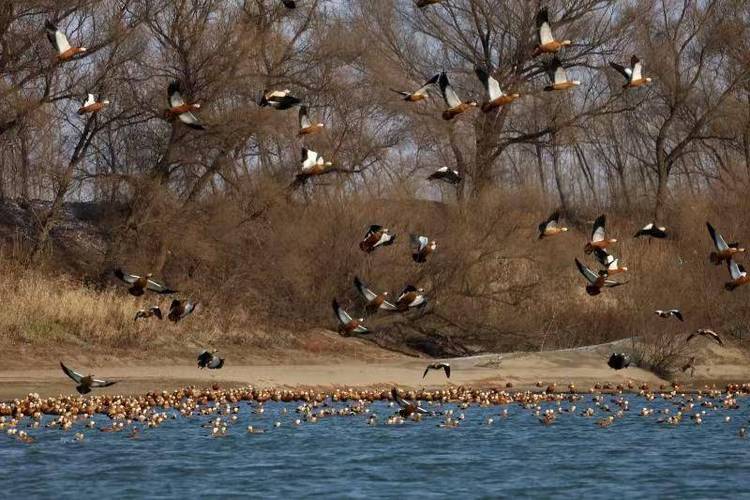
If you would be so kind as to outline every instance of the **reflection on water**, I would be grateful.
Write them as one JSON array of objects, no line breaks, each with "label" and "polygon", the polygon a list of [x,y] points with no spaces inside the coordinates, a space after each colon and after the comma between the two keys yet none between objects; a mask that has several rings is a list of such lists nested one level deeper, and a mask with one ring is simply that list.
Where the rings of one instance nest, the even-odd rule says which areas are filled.
[{"label": "reflection on water", "polygon": [[[551,426],[542,425],[533,410],[516,405],[460,408],[455,404],[424,406],[440,414],[452,409],[454,418],[465,415],[458,428],[439,428],[446,416],[438,414],[401,425],[384,425],[396,409],[381,402],[370,405],[370,413],[343,417],[328,417],[294,426],[294,420],[301,418],[294,404],[267,403],[262,414],[252,412],[256,405],[240,404],[237,423],[229,424],[226,437],[214,438],[210,427],[202,427],[216,415],[169,419],[157,429],[145,429],[137,440],[129,438],[130,432],[105,433],[78,424],[68,431],[26,428],[27,421],[20,425],[38,440],[26,445],[6,435],[0,436],[0,487],[4,497],[92,498],[104,495],[121,498],[218,496],[229,495],[300,498],[318,494],[330,497],[365,498],[406,496],[435,497],[569,497],[604,498],[646,495],[653,497],[734,497],[745,494],[750,476],[750,440],[738,437],[739,428],[748,425],[747,399],[739,399],[739,410],[701,408],[698,401],[678,426],[656,422],[679,411],[675,401],[648,401],[636,396],[626,396],[632,408],[604,429],[596,422],[620,409],[607,395],[598,407],[588,396],[578,402],[545,403],[540,410],[553,409],[557,417]],[[650,416],[639,416],[642,406],[657,410]],[[705,410],[700,426],[689,416]],[[589,406],[597,410],[593,418],[580,415]],[[107,417],[96,416],[98,427],[109,426]],[[371,413],[377,414],[377,425],[367,425]],[[247,433],[249,424],[265,433]],[[85,434],[82,442],[74,439],[76,431]],[[574,413],[557,411],[576,405]],[[612,413],[601,410],[606,403]]]}]

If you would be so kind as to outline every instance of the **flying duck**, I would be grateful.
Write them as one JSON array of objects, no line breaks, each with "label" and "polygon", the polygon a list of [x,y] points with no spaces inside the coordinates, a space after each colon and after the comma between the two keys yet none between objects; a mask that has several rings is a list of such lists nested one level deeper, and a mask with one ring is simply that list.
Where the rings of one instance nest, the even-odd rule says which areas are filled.
[{"label": "flying duck", "polygon": [[140,296],[144,294],[144,290],[149,290],[159,294],[172,294],[178,292],[169,288],[151,279],[152,274],[148,272],[145,276],[140,276],[123,272],[121,269],[116,269],[114,273],[116,277],[126,283],[132,286],[128,289],[129,293],[135,296]]},{"label": "flying duck", "polygon": [[296,2],[293,0],[282,0],[283,5],[288,9],[295,9],[296,7]]},{"label": "flying duck", "polygon": [[555,211],[543,222],[538,226],[538,230],[539,234],[538,238],[541,239],[568,231],[568,228],[559,226],[560,211]]},{"label": "flying duck", "polygon": [[746,284],[750,282],[750,278],[742,265],[736,263],[734,259],[730,257],[728,261],[728,267],[730,274],[731,280],[724,285],[726,290],[731,291],[742,285]]},{"label": "flying duck", "polygon": [[459,184],[462,179],[458,171],[451,169],[446,166],[440,168],[429,176],[428,175],[427,180],[433,181],[443,181],[450,184]]},{"label": "flying duck", "polygon": [[98,112],[103,109],[106,105],[110,104],[110,100],[97,100],[95,96],[89,93],[87,96],[87,98],[79,109],[77,114],[82,115],[88,113],[94,113]]},{"label": "flying duck", "polygon": [[430,241],[428,237],[414,234],[410,234],[410,240],[412,248],[412,257],[415,262],[420,263],[426,262],[427,258],[436,248],[436,241]]},{"label": "flying duck", "polygon": [[586,287],[586,291],[589,295],[594,296],[598,295],[601,291],[602,288],[611,288],[626,284],[626,282],[618,282],[607,279],[607,276],[596,273],[583,264],[576,258],[575,262],[580,273],[585,277],[589,284]]},{"label": "flying duck", "polygon": [[224,363],[224,358],[221,358],[216,355],[217,351],[215,349],[211,351],[204,350],[198,355],[197,360],[198,367],[202,369],[206,368],[211,369],[219,369],[223,367]]},{"label": "flying duck", "polygon": [[443,1],[441,0],[416,0],[416,6],[421,9],[427,6],[437,4]]},{"label": "flying duck", "polygon": [[363,327],[364,318],[354,319],[345,311],[340,306],[336,299],[333,299],[332,304],[333,309],[339,324],[339,333],[345,336],[349,336],[353,333],[360,334],[365,334],[370,332],[364,325]]},{"label": "flying duck", "polygon": [[639,230],[639,231],[633,236],[637,238],[643,236],[647,236],[653,238],[663,239],[667,237],[666,227],[658,226],[653,222],[648,224]]},{"label": "flying duck", "polygon": [[366,308],[368,312],[374,312],[380,309],[390,311],[394,311],[398,308],[386,300],[390,292],[384,292],[377,294],[370,290],[359,278],[355,276],[354,281],[354,285],[359,294],[366,302]]},{"label": "flying duck", "polygon": [[60,365],[64,373],[73,380],[77,384],[76,389],[80,394],[86,394],[90,392],[92,388],[108,387],[116,383],[116,381],[109,381],[96,379],[91,375],[84,376],[81,374],[69,368],[60,361]]},{"label": "flying duck", "polygon": [[627,68],[617,63],[611,61],[610,66],[620,73],[626,79],[626,83],[623,86],[623,88],[636,88],[651,83],[652,79],[649,77],[644,78],[642,75],[642,64],[635,54],[631,58],[630,67]]},{"label": "flying duck", "polygon": [[161,310],[159,306],[153,306],[148,309],[141,309],[136,312],[134,319],[136,321],[142,318],[144,319],[154,317],[159,318],[157,319],[162,320],[163,318]]},{"label": "flying duck", "polygon": [[483,85],[488,96],[488,100],[482,104],[481,108],[483,112],[488,112],[511,103],[521,96],[517,93],[509,94],[504,93],[500,87],[499,82],[488,73],[487,70],[478,66],[474,69],[476,74]]},{"label": "flying duck", "polygon": [[439,84],[444,100],[448,107],[442,114],[443,119],[450,120],[462,113],[472,108],[477,106],[477,102],[473,101],[463,102],[458,96],[450,84],[447,76],[445,72],[442,72],[439,77]]},{"label": "flying duck", "polygon": [[544,7],[537,12],[536,21],[538,40],[538,44],[534,50],[533,57],[539,56],[544,53],[557,53],[562,47],[571,45],[571,40],[556,40],[553,35],[549,19],[549,15],[547,7]]},{"label": "flying duck", "polygon": [[616,239],[605,239],[605,232],[606,216],[602,213],[595,221],[593,225],[591,239],[585,246],[583,251],[587,254],[591,254],[595,248],[603,249],[616,242]]},{"label": "flying duck", "polygon": [[360,249],[365,252],[369,253],[382,246],[388,246],[394,243],[396,236],[389,233],[389,228],[385,228],[379,225],[371,225],[368,230],[365,236],[359,244]]},{"label": "flying duck", "polygon": [[714,244],[716,251],[710,253],[709,257],[711,262],[716,265],[720,264],[724,261],[729,261],[735,253],[745,252],[744,248],[739,247],[739,243],[734,242],[734,243],[727,244],[722,235],[716,231],[712,225],[708,222],[705,222],[710,236]]},{"label": "flying duck", "polygon": [[445,362],[440,362],[436,363],[430,364],[425,368],[423,375],[424,379],[430,370],[444,370],[446,377],[450,379],[451,368],[449,363]]},{"label": "flying duck", "polygon": [[318,132],[326,126],[322,123],[313,124],[310,120],[308,113],[308,106],[302,105],[299,110],[299,129],[298,136],[310,135]]},{"label": "flying duck", "polygon": [[681,321],[684,321],[684,318],[680,310],[676,309],[672,309],[670,310],[655,310],[655,314],[661,318],[667,318],[674,317]]},{"label": "flying duck", "polygon": [[286,89],[281,91],[274,90],[270,91],[265,91],[258,104],[262,107],[271,107],[277,110],[286,110],[298,105],[302,102],[299,98],[290,95],[290,90]]},{"label": "flying duck", "polygon": [[85,47],[72,47],[69,42],[65,34],[59,30],[50,20],[45,20],[45,26],[48,39],[57,52],[57,58],[61,61],[66,61],[72,59],[77,54],[88,51]]},{"label": "flying duck", "polygon": [[418,289],[411,285],[407,285],[402,292],[397,300],[396,305],[397,309],[402,312],[412,308],[424,307],[427,303],[427,299],[423,296],[424,289]]},{"label": "flying duck", "polygon": [[333,164],[331,161],[325,161],[323,157],[316,152],[303,147],[302,149],[301,166],[300,172],[296,175],[299,179],[301,177],[305,178],[325,173]]},{"label": "flying duck", "polygon": [[205,127],[201,124],[197,118],[192,112],[201,108],[199,103],[187,103],[184,99],[181,93],[181,86],[179,81],[175,80],[168,85],[168,108],[164,115],[170,120],[176,117],[183,123],[189,127],[198,130],[205,130]]},{"label": "flying duck", "polygon": [[391,391],[391,395],[394,401],[399,405],[400,409],[398,413],[402,418],[407,418],[416,413],[423,414],[428,414],[428,411],[422,408],[417,404],[413,402],[409,402],[403,399],[400,395],[398,389],[394,387]]},{"label": "flying duck", "polygon": [[631,361],[630,357],[623,353],[613,353],[610,357],[608,361],[608,365],[613,369],[618,370],[626,368],[630,365]]},{"label": "flying duck", "polygon": [[414,92],[402,91],[394,89],[389,89],[392,91],[397,93],[402,96],[404,101],[413,102],[418,102],[426,99],[430,97],[429,90],[438,82],[440,75],[436,74],[424,83],[425,84]]},{"label": "flying duck", "polygon": [[556,56],[548,66],[548,75],[552,83],[542,89],[545,91],[557,91],[566,90],[580,85],[582,83],[577,80],[569,80],[565,69],[560,61]]},{"label": "flying duck", "polygon": [[168,319],[176,323],[177,322],[183,319],[194,311],[197,305],[198,304],[189,300],[185,300],[173,299],[170,305],[168,316]]},{"label": "flying duck", "polygon": [[610,276],[628,271],[628,267],[620,267],[617,258],[610,254],[605,249],[599,248],[594,248],[594,254],[598,262],[606,268],[598,274],[606,276]]},{"label": "flying duck", "polygon": [[686,343],[690,341],[693,337],[699,336],[706,337],[716,342],[723,347],[723,342],[719,335],[714,331],[710,329],[699,329],[695,332],[690,334],[686,339]]}]

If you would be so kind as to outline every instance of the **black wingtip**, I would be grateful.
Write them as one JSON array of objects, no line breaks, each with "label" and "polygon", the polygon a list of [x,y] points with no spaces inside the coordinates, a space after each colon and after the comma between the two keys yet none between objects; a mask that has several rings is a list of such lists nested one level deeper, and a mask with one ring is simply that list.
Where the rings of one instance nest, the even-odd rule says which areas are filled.
[{"label": "black wingtip", "polygon": [[57,28],[55,24],[48,19],[46,19],[45,22],[45,28],[48,30],[53,31],[57,31]]}]

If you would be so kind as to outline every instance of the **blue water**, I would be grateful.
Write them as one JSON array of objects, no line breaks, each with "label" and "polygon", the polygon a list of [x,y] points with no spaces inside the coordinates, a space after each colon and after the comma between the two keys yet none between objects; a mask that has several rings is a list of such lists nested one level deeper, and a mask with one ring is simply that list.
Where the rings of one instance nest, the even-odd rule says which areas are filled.
[{"label": "blue water", "polygon": [[[324,498],[378,498],[382,497],[461,498],[533,497],[538,498],[601,498],[647,496],[651,498],[734,498],[750,496],[750,440],[738,437],[739,427],[748,425],[748,399],[738,399],[740,410],[707,409],[702,426],[685,417],[679,427],[656,423],[659,416],[639,417],[640,407],[678,409],[671,402],[627,396],[632,409],[606,429],[596,425],[596,421],[609,413],[598,410],[595,417],[580,417],[581,410],[593,405],[588,397],[576,403],[576,414],[561,413],[553,425],[544,427],[532,413],[518,405],[460,408],[452,403],[438,410],[454,409],[455,415],[464,412],[465,418],[458,428],[446,429],[437,427],[444,417],[434,416],[401,425],[384,425],[384,421],[395,409],[380,402],[370,405],[381,421],[377,426],[367,426],[367,415],[329,417],[294,427],[296,404],[268,403],[264,414],[251,413],[256,404],[240,403],[239,419],[222,439],[211,437],[209,429],[200,426],[215,416],[169,419],[157,429],[146,429],[138,440],[129,439],[129,432],[105,433],[76,424],[71,431],[26,429],[38,442],[28,445],[0,434],[0,489],[3,498],[183,498],[233,496],[304,498],[320,495]],[[267,430],[262,434],[247,434],[247,424]],[[98,427],[110,425],[106,416],[96,416]],[[77,430],[86,434],[83,442],[73,440]],[[487,416],[495,419],[493,425],[483,425]],[[557,408],[556,403],[545,403],[542,408]],[[507,408],[507,419],[498,415]]]}]

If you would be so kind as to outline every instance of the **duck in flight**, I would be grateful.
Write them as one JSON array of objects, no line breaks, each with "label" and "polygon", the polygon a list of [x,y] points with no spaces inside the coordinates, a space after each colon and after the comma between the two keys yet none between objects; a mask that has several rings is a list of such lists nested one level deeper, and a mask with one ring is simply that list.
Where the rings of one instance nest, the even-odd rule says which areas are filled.
[{"label": "duck in flight", "polygon": [[606,239],[605,234],[606,216],[602,213],[594,222],[592,230],[592,235],[590,241],[585,246],[583,251],[587,254],[591,254],[596,248],[603,249],[616,242],[616,239]]},{"label": "duck in flight", "polygon": [[446,166],[440,168],[429,176],[428,175],[427,180],[434,181],[442,181],[451,184],[455,185],[460,183],[462,179],[458,171],[450,168]]},{"label": "duck in flight", "polygon": [[655,223],[651,222],[639,230],[634,236],[636,238],[640,237],[645,236],[652,238],[663,239],[667,237],[666,227],[656,225]]},{"label": "duck in flight", "polygon": [[714,331],[710,329],[699,329],[695,332],[690,334],[686,339],[686,343],[690,342],[690,340],[696,337],[705,337],[716,342],[722,346],[724,345],[722,340],[718,334]]},{"label": "duck in flight", "polygon": [[549,19],[549,13],[546,6],[538,11],[536,18],[536,22],[538,42],[533,54],[534,57],[547,53],[556,53],[560,51],[562,47],[572,45],[572,40],[558,40],[554,37]]},{"label": "duck in flight", "polygon": [[725,283],[725,290],[732,291],[738,287],[746,284],[750,282],[750,278],[742,265],[737,263],[732,257],[728,261],[728,265],[731,281]]},{"label": "duck in flight", "polygon": [[99,112],[106,106],[110,104],[110,100],[98,100],[92,93],[87,94],[87,98],[82,105],[78,110],[78,115],[83,115],[89,113],[93,114]]},{"label": "duck in flight", "polygon": [[298,105],[302,102],[299,98],[292,96],[290,90],[286,89],[279,91],[277,90],[265,91],[258,104],[262,107],[270,107],[276,110],[284,110],[292,108]]},{"label": "duck in flight", "polygon": [[164,319],[163,318],[162,312],[159,306],[153,306],[147,309],[141,309],[136,312],[134,319],[134,321],[141,319],[145,319],[155,317],[160,320]]},{"label": "duck in flight", "polygon": [[73,380],[77,384],[76,389],[80,394],[86,394],[90,392],[92,388],[96,388],[107,387],[115,384],[117,381],[109,381],[100,379],[96,379],[93,375],[87,375],[85,376],[69,368],[60,361],[60,365],[64,373]]},{"label": "duck in flight", "polygon": [[559,225],[560,213],[559,211],[555,211],[543,222],[539,224],[538,229],[538,239],[544,239],[542,238],[553,236],[568,231],[568,227],[563,227]]},{"label": "duck in flight", "polygon": [[427,304],[427,300],[424,294],[424,289],[420,288],[418,289],[411,285],[407,285],[400,295],[395,305],[398,310],[402,312],[406,311],[409,309],[423,307]]},{"label": "duck in flight", "polygon": [[443,119],[447,120],[451,120],[457,116],[477,106],[477,101],[469,101],[465,102],[460,99],[451,85],[445,72],[442,72],[439,77],[439,85],[445,102],[448,107],[442,114]]},{"label": "duck in flight", "polygon": [[414,262],[421,263],[426,262],[428,256],[434,252],[437,246],[436,241],[432,240],[425,236],[420,235],[410,234],[410,240],[412,248],[412,257]]},{"label": "duck in flight", "polygon": [[380,247],[392,245],[395,241],[396,235],[390,233],[389,229],[378,225],[371,225],[368,230],[364,238],[360,241],[359,246],[362,251],[369,253]]},{"label": "duck in flight", "polygon": [[610,276],[624,272],[627,272],[628,268],[624,266],[620,267],[618,259],[608,253],[605,249],[599,248],[594,248],[594,254],[598,262],[606,268],[598,274],[606,276]]},{"label": "duck in flight", "polygon": [[671,309],[669,310],[655,310],[655,314],[661,318],[669,318],[674,317],[681,321],[684,321],[684,318],[680,310],[676,309]]},{"label": "duck in flight", "polygon": [[192,112],[200,109],[200,103],[187,103],[183,97],[181,91],[181,85],[179,81],[175,80],[168,85],[168,108],[164,114],[169,121],[175,117],[181,122],[192,129],[202,130],[206,129]]},{"label": "duck in flight", "polygon": [[501,89],[498,81],[490,75],[486,69],[479,66],[475,68],[475,72],[484,87],[488,97],[488,100],[482,104],[481,108],[483,112],[488,112],[511,103],[520,97],[520,94],[516,93],[507,94]]},{"label": "duck in flight", "polygon": [[61,31],[50,21],[46,19],[45,25],[47,37],[54,48],[57,52],[57,58],[61,61],[68,61],[78,54],[88,51],[86,47],[75,47],[71,46],[66,35]]},{"label": "duck in flight", "polygon": [[333,163],[329,161],[325,161],[323,157],[316,152],[303,147],[302,149],[301,168],[299,173],[297,174],[295,182],[303,182],[308,178],[326,173],[331,168]]},{"label": "duck in flight", "polygon": [[344,310],[340,306],[337,300],[333,298],[332,307],[339,324],[338,330],[341,335],[348,336],[352,334],[365,334],[370,332],[363,324],[365,318],[354,319]]},{"label": "duck in flight", "polygon": [[192,300],[187,300],[173,299],[170,305],[168,315],[168,319],[176,323],[186,317],[194,311],[197,305],[198,304],[191,301]]},{"label": "duck in flight", "polygon": [[377,294],[368,288],[366,284],[362,282],[359,278],[355,276],[354,281],[354,285],[358,293],[366,301],[366,310],[369,312],[374,312],[380,309],[388,311],[393,311],[397,310],[395,305],[387,301],[389,293],[388,291]]},{"label": "duck in flight", "polygon": [[430,370],[444,370],[446,377],[450,378],[451,371],[451,367],[449,363],[445,362],[440,362],[436,363],[428,364],[424,371],[423,376],[423,380],[426,376]]},{"label": "duck in flight", "polygon": [[160,294],[173,294],[178,292],[156,281],[151,279],[152,274],[148,273],[143,276],[136,275],[125,272],[118,268],[115,272],[115,276],[127,284],[131,285],[128,290],[131,295],[138,296],[143,295],[145,290],[148,290]]},{"label": "duck in flight", "polygon": [[580,273],[585,277],[588,282],[586,287],[586,291],[589,295],[594,296],[600,294],[602,288],[612,288],[626,284],[628,282],[618,282],[607,279],[607,275],[598,274],[583,264],[576,258],[575,261],[577,267]]},{"label": "duck in flight", "polygon": [[414,414],[428,414],[429,412],[421,407],[416,403],[407,401],[400,396],[398,389],[394,387],[391,391],[391,395],[393,399],[398,405],[400,407],[399,414],[402,418],[408,418]]},{"label": "duck in flight", "polygon": [[623,86],[623,88],[636,88],[651,83],[652,78],[642,76],[642,64],[637,56],[633,55],[631,58],[630,67],[625,67],[617,63],[610,61],[610,66],[620,73],[626,79],[626,83]]},{"label": "duck in flight", "polygon": [[298,136],[312,135],[320,131],[325,127],[324,123],[317,123],[313,124],[309,117],[308,110],[308,106],[302,105],[304,106],[300,106],[298,119],[299,121],[299,129]]},{"label": "duck in flight", "polygon": [[724,261],[729,261],[737,253],[745,252],[744,248],[739,247],[739,243],[727,243],[722,235],[716,231],[712,225],[708,222],[705,222],[710,236],[714,244],[716,251],[710,253],[709,258],[712,263],[719,266]]},{"label": "duck in flight", "polygon": [[198,367],[202,369],[206,368],[209,369],[219,369],[223,367],[224,363],[224,358],[220,358],[217,354],[217,350],[211,350],[213,351],[204,350],[198,355],[197,360]]},{"label": "duck in flight", "polygon": [[577,80],[569,80],[566,70],[559,59],[555,57],[548,66],[548,75],[551,81],[551,85],[544,87],[543,91],[561,91],[573,88],[580,85],[582,83]]},{"label": "duck in flight", "polygon": [[424,83],[424,85],[418,89],[412,92],[393,89],[390,90],[397,93],[402,96],[404,101],[411,102],[418,102],[429,98],[430,96],[429,90],[433,88],[440,78],[440,74],[436,74]]},{"label": "duck in flight", "polygon": [[283,5],[288,9],[294,9],[296,8],[296,4],[295,0],[282,0]]}]

